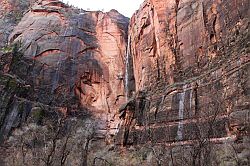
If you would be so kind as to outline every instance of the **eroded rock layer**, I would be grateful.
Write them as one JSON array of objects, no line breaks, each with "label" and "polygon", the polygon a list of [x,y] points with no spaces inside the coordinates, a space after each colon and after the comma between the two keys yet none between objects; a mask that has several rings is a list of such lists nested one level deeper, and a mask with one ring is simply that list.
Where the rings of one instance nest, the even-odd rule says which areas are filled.
[{"label": "eroded rock layer", "polygon": [[[120,104],[124,102],[124,88],[123,84],[124,70],[124,54],[126,49],[127,37],[127,29],[129,19],[120,14],[115,9],[105,13],[99,11],[95,12],[89,12],[82,10],[72,8],[59,1],[53,0],[37,1],[24,16],[9,37],[9,43],[14,43],[19,46],[23,53],[23,58],[15,66],[16,70],[11,70],[32,87],[33,91],[28,96],[28,100],[30,100],[55,107],[61,107],[63,111],[66,115],[70,115],[76,112],[89,111],[98,118],[102,119],[99,124],[102,135],[106,135],[107,129],[111,129],[110,134],[115,131],[111,130],[117,125],[109,123],[114,121],[113,117]],[[5,72],[9,72],[7,68]]]},{"label": "eroded rock layer", "polygon": [[10,34],[18,23],[19,23],[23,16],[29,9],[37,0],[1,0],[0,3],[0,47],[1,47],[0,51],[0,55],[2,54],[2,50],[8,43],[8,38]]},{"label": "eroded rock layer", "polygon": [[[189,0],[146,0],[132,17],[129,28],[130,50],[133,61],[133,66],[136,89],[134,96],[120,111],[124,113],[124,122],[117,139],[118,144],[122,143],[126,145],[149,145],[154,146],[191,145],[202,157],[203,145],[209,142],[226,144],[230,142],[236,147],[237,155],[242,156],[239,160],[246,164],[246,156],[249,156],[249,118],[249,103],[250,99],[249,82],[250,75],[249,40],[249,2],[244,0],[236,1],[217,1],[203,0],[199,1]],[[193,158],[193,164],[203,164],[207,163],[197,163],[197,158]],[[170,161],[181,165],[186,162]]]},{"label": "eroded rock layer", "polygon": [[[249,20],[249,1],[242,0],[146,0],[130,20],[114,10],[105,13],[98,11],[86,11],[69,6],[58,0],[1,0],[0,5],[0,153],[0,164],[16,165],[88,165],[87,162],[97,165],[198,165],[250,165],[250,112],[249,107],[250,95]],[[107,145],[103,138],[112,143],[113,137],[117,146]],[[119,150],[123,145],[131,148]]]}]

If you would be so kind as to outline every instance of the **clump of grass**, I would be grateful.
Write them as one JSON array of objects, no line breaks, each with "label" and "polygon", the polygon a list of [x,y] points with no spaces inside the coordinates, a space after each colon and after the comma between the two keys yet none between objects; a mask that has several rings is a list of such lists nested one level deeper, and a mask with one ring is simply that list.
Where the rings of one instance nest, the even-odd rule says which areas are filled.
[{"label": "clump of grass", "polygon": [[8,53],[11,53],[13,51],[14,47],[12,46],[6,45],[8,46],[6,46],[2,48],[1,47],[1,52],[6,53],[4,54]]}]

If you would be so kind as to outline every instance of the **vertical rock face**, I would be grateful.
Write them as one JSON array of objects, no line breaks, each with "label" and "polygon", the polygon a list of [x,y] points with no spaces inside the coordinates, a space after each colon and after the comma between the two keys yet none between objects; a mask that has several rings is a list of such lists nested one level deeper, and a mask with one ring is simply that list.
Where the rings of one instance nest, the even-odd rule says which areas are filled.
[{"label": "vertical rock face", "polygon": [[[13,30],[15,26],[19,23],[24,14],[28,11],[29,7],[33,5],[36,0],[1,0],[0,3],[0,46],[1,48],[6,46],[8,42],[8,37]],[[1,56],[1,51],[3,50],[0,50],[0,54]]]},{"label": "vertical rock face", "polygon": [[240,57],[247,54],[247,47],[246,43],[247,37],[248,19],[247,15],[248,11],[247,6],[248,2],[243,0],[238,2],[211,1],[207,0],[203,1],[195,1],[189,0],[181,1],[177,0],[165,1],[145,1],[131,19],[129,34],[132,42],[132,49],[134,60],[134,67],[137,91],[160,80],[167,85],[186,80],[192,77],[198,76],[212,68],[212,65],[216,64],[226,59],[236,57]]},{"label": "vertical rock face", "polygon": [[71,8],[60,1],[52,0],[37,1],[28,12],[24,16],[9,37],[9,42],[19,44],[24,53],[23,57],[27,60],[16,67],[15,74],[22,78],[30,84],[34,90],[27,99],[55,107],[62,107],[68,115],[84,110],[88,110],[93,113],[96,117],[102,119],[100,126],[104,131],[111,127],[109,123],[114,116],[119,105],[124,102],[124,91],[123,80],[125,68],[124,55],[126,51],[128,19],[114,10],[105,13],[101,12],[89,12],[82,10]]},{"label": "vertical rock face", "polygon": [[[0,4],[0,49],[0,80],[0,143],[7,139],[9,134],[12,130],[14,135],[23,137],[22,133],[26,132],[29,146],[20,143],[28,149],[33,146],[46,152],[48,140],[36,145],[37,138],[31,140],[29,130],[33,130],[32,125],[19,131],[14,130],[29,120],[38,124],[45,121],[49,123],[34,128],[50,131],[51,126],[65,127],[65,131],[57,131],[53,129],[52,135],[56,135],[54,142],[58,141],[62,143],[66,137],[65,146],[62,147],[65,153],[68,139],[74,150],[67,162],[77,162],[80,166],[80,161],[75,161],[76,156],[82,157],[87,155],[88,145],[91,141],[93,133],[98,137],[104,138],[111,135],[115,137],[116,144],[130,145],[149,146],[152,151],[148,156],[144,156],[148,150],[140,153],[140,165],[145,165],[142,160],[150,160],[154,154],[158,165],[249,165],[249,154],[250,112],[249,108],[250,94],[249,26],[249,0],[145,0],[138,11],[133,15],[130,21],[115,10],[105,13],[98,11],[89,11],[73,8],[57,0],[2,0]],[[76,142],[82,139],[83,133],[91,129],[90,136],[86,136],[87,142]],[[82,117],[87,117],[86,112],[90,113],[95,119],[94,125],[90,122]],[[93,160],[109,161],[99,157],[99,143]],[[65,126],[57,122],[62,117],[68,117]],[[75,121],[79,122],[78,127],[71,129]],[[85,143],[86,154],[82,154],[82,147]],[[47,165],[51,165],[51,159],[49,155]],[[120,106],[119,117],[115,114]],[[14,47],[5,45],[7,43],[14,44]],[[0,160],[8,160],[0,155]],[[53,144],[55,152],[56,147],[58,143]],[[94,127],[88,130],[88,125]],[[119,165],[129,165],[125,162]],[[61,153],[58,152],[62,163]],[[47,114],[43,118],[45,109]],[[31,148],[30,153],[32,157],[33,152]],[[14,148],[14,152],[20,153]],[[34,117],[30,120],[29,115]]]},{"label": "vertical rock face", "polygon": [[[192,144],[196,141],[207,140],[217,143],[225,142],[225,140],[244,140],[245,150],[241,149],[239,153],[247,151],[249,132],[249,74],[249,15],[249,2],[245,0],[235,1],[221,1],[203,0],[199,1],[189,0],[146,0],[132,17],[129,27],[129,37],[131,41],[131,53],[133,60],[134,75],[136,87],[135,100],[134,98],[135,109],[129,110],[128,108],[122,109],[133,114],[134,120],[124,124],[125,131],[121,129],[117,139],[119,144],[125,140],[129,144],[137,144],[168,145],[181,145]],[[120,135],[123,135],[123,141],[120,140]],[[130,128],[129,135],[128,132],[128,124]],[[247,118],[242,117],[243,113]],[[241,119],[242,123],[237,120]]]}]

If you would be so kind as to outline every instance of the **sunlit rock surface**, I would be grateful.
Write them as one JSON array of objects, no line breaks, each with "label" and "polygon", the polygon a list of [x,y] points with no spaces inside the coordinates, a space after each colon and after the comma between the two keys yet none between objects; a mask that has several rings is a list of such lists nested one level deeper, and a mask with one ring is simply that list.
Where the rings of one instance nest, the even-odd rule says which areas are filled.
[{"label": "sunlit rock surface", "polygon": [[105,13],[99,11],[95,12],[88,12],[83,10],[71,8],[60,1],[38,1],[24,16],[9,37],[9,43],[18,43],[24,53],[23,57],[27,60],[22,64],[18,64],[17,69],[23,70],[16,74],[27,81],[32,87],[34,91],[28,96],[30,100],[42,103],[46,105],[61,107],[65,109],[67,116],[76,112],[81,112],[81,110],[89,111],[98,118],[102,119],[100,126],[105,134],[110,127],[110,122],[114,120],[114,116],[120,104],[123,103],[125,98],[123,82],[124,72],[124,55],[126,51],[128,19],[120,14],[115,10]]},{"label": "sunlit rock surface", "polygon": [[[124,123],[117,137],[117,144],[134,145],[146,145],[166,147],[185,145],[187,151],[204,148],[201,142],[211,142],[219,147],[216,152],[231,148],[218,145],[232,143],[236,148],[238,155],[244,151],[248,151],[249,139],[249,100],[249,68],[249,19],[248,2],[244,0],[238,1],[215,1],[205,0],[201,1],[187,0],[146,0],[132,17],[129,26],[129,37],[130,41],[128,46],[133,60],[133,76],[136,87],[134,95],[136,102],[135,108],[127,108],[123,111],[133,115],[124,116]],[[174,163],[185,166],[185,161],[174,160],[164,164]],[[197,164],[197,157],[192,164],[204,165],[206,161]],[[247,163],[243,157],[240,161],[243,165]],[[176,155],[182,156],[179,151]],[[171,161],[171,156],[167,159]],[[193,147],[188,150],[189,146]]]},{"label": "sunlit rock surface", "polygon": [[[234,1],[210,0],[145,0],[138,11],[136,11],[130,20],[114,10],[104,13],[100,11],[86,11],[69,6],[57,0],[22,1],[5,0],[0,2],[0,109],[0,151],[0,165],[5,162],[11,165],[26,165],[32,162],[38,165],[51,165],[63,162],[69,165],[85,165],[87,160],[94,165],[103,165],[107,164],[122,165],[249,165],[250,150],[249,129],[250,124],[249,95],[249,69],[249,2],[245,0]],[[53,139],[56,134],[55,156],[44,161],[48,155],[48,149],[53,149]],[[67,148],[72,152],[65,161],[61,158]],[[87,146],[89,157],[84,158],[83,153]],[[32,157],[39,153],[41,158]],[[64,146],[69,137],[70,142]]]}]

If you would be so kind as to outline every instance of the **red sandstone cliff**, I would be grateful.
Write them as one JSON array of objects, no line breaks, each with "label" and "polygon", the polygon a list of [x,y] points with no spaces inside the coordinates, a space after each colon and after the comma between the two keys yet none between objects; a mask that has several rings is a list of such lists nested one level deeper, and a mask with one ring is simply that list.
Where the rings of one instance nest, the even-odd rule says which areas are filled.
[{"label": "red sandstone cliff", "polygon": [[[217,1],[203,0],[199,1],[189,0],[146,0],[132,17],[129,26],[129,52],[132,59],[133,73],[129,77],[136,86],[134,97],[121,107],[125,120],[117,138],[117,144],[122,143],[126,145],[149,145],[153,147],[168,147],[167,151],[174,147],[175,152],[179,150],[178,145],[183,145],[184,151],[200,155],[209,155],[202,152],[207,151],[207,142],[226,144],[228,141],[230,145],[236,147],[239,157],[249,155],[249,115],[249,67],[249,31],[249,2],[244,0],[238,1]],[[170,164],[185,165],[187,161],[194,165],[213,165],[214,160],[199,160],[197,156],[190,156],[188,160],[177,161],[178,156],[183,156],[179,152],[173,159],[170,154],[164,163],[166,165]],[[216,152],[223,150],[223,146],[217,146]],[[239,160],[244,161],[244,157]]]},{"label": "red sandstone cliff", "polygon": [[[104,13],[99,11],[93,12],[72,8],[57,0],[27,1],[1,1],[0,46],[5,48],[0,50],[0,140],[7,140],[4,145],[14,145],[5,151],[1,149],[0,164],[13,156],[17,157],[15,162],[31,160],[40,165],[49,156],[45,163],[53,165],[63,161],[75,165],[80,165],[82,158],[87,155],[89,143],[91,145],[91,162],[101,165],[111,163],[118,165],[224,165],[249,165],[249,134],[250,130],[249,105],[249,31],[249,2],[245,0],[234,1],[210,0],[146,0],[130,20],[114,10]],[[133,146],[126,152],[115,151],[97,140],[104,138],[115,135],[116,145]],[[42,159],[29,157],[39,153],[46,156]],[[73,152],[63,160],[69,149]],[[47,153],[52,148],[52,160]],[[11,43],[16,47],[6,46],[7,41]],[[120,114],[116,115],[119,108]],[[4,160],[2,156],[8,156]]]},{"label": "red sandstone cliff", "polygon": [[[1,48],[6,47],[6,46],[8,43],[8,37],[13,30],[15,26],[19,23],[23,16],[29,9],[37,0],[13,0],[1,0],[0,3],[0,46]],[[0,50],[0,56],[2,51],[3,50]]]},{"label": "red sandstone cliff", "polygon": [[27,96],[29,100],[38,102],[55,107],[61,107],[66,115],[70,115],[76,112],[87,111],[100,120],[100,126],[102,134],[107,135],[106,130],[110,129],[111,134],[113,134],[113,129],[116,125],[116,121],[113,119],[116,112],[120,105],[125,101],[123,81],[125,68],[124,55],[126,49],[127,37],[127,29],[129,19],[120,14],[115,9],[105,13],[99,11],[95,12],[90,12],[78,9],[71,8],[60,1],[52,0],[45,0],[43,1],[38,1],[22,18],[9,37],[9,43],[16,43],[20,45],[24,53],[25,62],[17,65],[16,74],[27,82],[33,88],[33,92]]},{"label": "red sandstone cliff", "polygon": [[246,40],[247,40],[248,18],[248,1],[243,0],[239,1],[215,1],[203,0],[199,1],[185,0],[176,0],[164,1],[148,0],[143,3],[138,11],[131,18],[129,34],[131,41],[132,52],[134,61],[134,70],[137,90],[143,89],[143,87],[149,86],[154,82],[165,80],[165,85],[173,84],[175,82],[180,82],[199,75],[206,72],[211,68],[211,64],[216,64],[226,59],[243,58],[248,54]]}]

